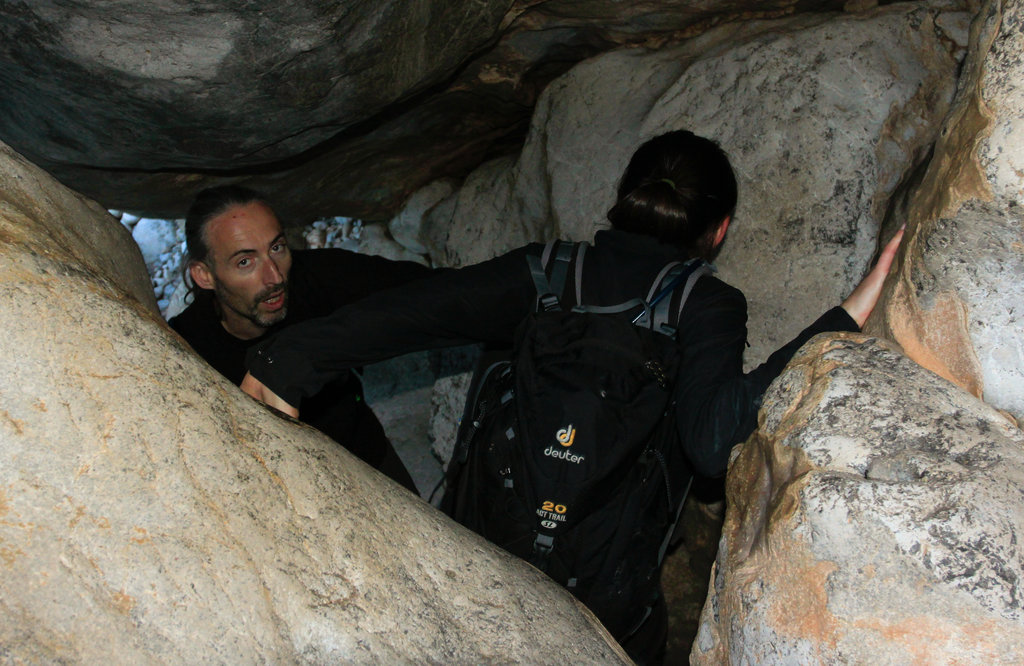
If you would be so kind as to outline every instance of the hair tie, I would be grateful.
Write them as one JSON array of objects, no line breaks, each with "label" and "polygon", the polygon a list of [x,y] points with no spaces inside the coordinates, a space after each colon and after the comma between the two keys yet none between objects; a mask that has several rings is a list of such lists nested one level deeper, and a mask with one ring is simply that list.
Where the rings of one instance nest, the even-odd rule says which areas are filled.
[{"label": "hair tie", "polygon": [[663,182],[668,184],[673,190],[677,189],[674,181],[668,178],[663,178],[656,182]]}]

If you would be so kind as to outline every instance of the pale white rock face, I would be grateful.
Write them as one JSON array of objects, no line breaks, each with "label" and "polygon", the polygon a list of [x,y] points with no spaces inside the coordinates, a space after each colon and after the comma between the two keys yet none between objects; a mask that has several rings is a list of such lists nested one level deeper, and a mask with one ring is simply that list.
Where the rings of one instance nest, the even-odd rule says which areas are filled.
[{"label": "pale white rock face", "polygon": [[419,254],[427,254],[427,248],[422,241],[424,217],[438,204],[455,191],[455,186],[451,180],[439,180],[431,183],[414,193],[405,204],[402,209],[388,224],[388,229],[395,241],[410,251]]},{"label": "pale white rock face", "polygon": [[387,226],[380,224],[364,225],[358,242],[358,251],[364,254],[380,256],[390,260],[399,261],[410,261],[426,265],[427,261],[425,257],[410,250],[398,242],[389,235]]},{"label": "pale white rock face", "polygon": [[176,243],[180,242],[177,231],[178,225],[172,220],[167,220],[147,218],[139,218],[132,227],[132,237],[139,246],[147,266],[155,266],[160,260],[160,255],[167,253]]},{"label": "pale white rock face", "polygon": [[[53,186],[53,179],[6,145],[0,142],[0,214],[4,215],[2,242],[19,243],[23,250],[79,264],[130,294],[144,307],[156,311],[156,304],[142,255],[129,230],[98,204],[66,188]],[[45,205],[38,202],[45,192]],[[69,265],[68,270],[78,270]]]},{"label": "pale white rock face", "polygon": [[668,130],[686,128],[719,141],[733,162],[739,181],[740,201],[719,265],[721,277],[746,293],[750,310],[748,366],[758,363],[826,309],[839,303],[861,278],[873,254],[888,195],[909,172],[934,137],[952,97],[958,59],[963,55],[968,16],[915,6],[893,7],[863,15],[828,15],[724,26],[680,46],[656,52],[616,51],[582,63],[547,87],[539,101],[524,148],[517,162],[493,162],[482,167],[457,194],[434,210],[445,215],[445,226],[472,230],[464,242],[451,237],[431,247],[432,254],[442,250],[457,264],[489,257],[479,244],[488,237],[498,239],[490,247],[491,255],[527,241],[543,241],[555,236],[586,240],[606,224],[606,214],[614,201],[616,183],[633,151],[645,140]]},{"label": "pale white rock face", "polygon": [[504,157],[485,163],[470,174],[459,189],[441,200],[424,216],[421,237],[435,265],[455,267],[478,263],[524,244],[530,240],[529,222],[522,220],[518,210],[509,203],[509,194],[514,178],[513,172],[514,158]]},{"label": "pale white rock face", "polygon": [[192,301],[192,297],[188,295],[188,287],[185,283],[183,275],[180,275],[171,283],[172,287],[171,294],[167,299],[167,305],[163,312],[164,318],[169,320],[184,311]]},{"label": "pale white rock face", "polygon": [[39,15],[61,26],[59,39],[81,61],[93,67],[104,68],[142,79],[167,79],[180,85],[200,88],[203,82],[214,77],[225,60],[230,57],[236,35],[245,28],[243,23],[230,14],[163,16],[154,16],[125,11],[116,29],[111,29],[110,23],[90,17],[43,9]]},{"label": "pale white rock face", "polygon": [[982,69],[981,94],[990,116],[991,126],[987,135],[982,137],[979,147],[979,159],[995,197],[1004,202],[1024,203],[1024,108],[1024,6],[1019,2],[1004,2],[997,5],[1001,10],[999,30],[985,59],[986,66]]},{"label": "pale white rock face", "polygon": [[1008,410],[1024,424],[1024,209],[1024,46],[1024,2],[1002,2],[1001,27],[985,60],[980,94],[991,116],[989,134],[981,139],[978,158],[995,200],[992,204],[965,206],[953,223],[960,236],[975,236],[976,242],[969,243],[971,259],[960,267],[971,274],[969,280],[959,280],[960,292],[968,307],[969,329],[981,368],[986,401]]},{"label": "pale white rock face", "polygon": [[437,458],[447,463],[451,458],[453,453],[460,420],[463,416],[467,395],[472,377],[472,373],[463,373],[442,378],[435,382],[431,397],[431,417],[429,427],[429,434],[432,441],[432,450]]},{"label": "pale white rock face", "polygon": [[127,230],[97,204],[85,201],[0,145],[0,330],[4,330],[0,400],[0,640],[4,659],[16,663],[250,663],[487,663],[491,662],[624,663],[628,660],[588,611],[542,574],[461,528],[312,429],[270,414],[192,353],[157,314],[141,257]]},{"label": "pale white rock face", "polygon": [[890,343],[849,333],[844,336],[820,336],[806,346],[767,393],[758,431],[740,449],[729,470],[726,522],[698,639],[691,656],[699,664],[806,663],[1019,663],[1024,657],[1024,614],[1020,589],[1024,563],[1020,540],[1024,532],[1024,435],[996,410],[911,361]]},{"label": "pale white rock face", "polygon": [[965,204],[954,217],[938,219],[924,241],[922,264],[928,275],[922,275],[919,284],[925,289],[920,302],[927,308],[936,290],[953,288],[966,307],[967,328],[981,372],[984,400],[1011,413],[1024,424],[1024,214],[1018,206],[1001,206],[972,200]]}]

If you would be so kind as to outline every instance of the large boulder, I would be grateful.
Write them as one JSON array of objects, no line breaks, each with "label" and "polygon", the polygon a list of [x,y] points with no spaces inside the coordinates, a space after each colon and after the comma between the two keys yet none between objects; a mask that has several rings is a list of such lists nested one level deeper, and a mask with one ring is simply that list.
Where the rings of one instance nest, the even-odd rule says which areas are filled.
[{"label": "large boulder", "polygon": [[587,240],[606,223],[618,180],[632,152],[645,139],[681,127],[718,140],[732,159],[739,179],[740,204],[718,265],[722,278],[744,291],[750,305],[750,362],[758,363],[827,308],[838,303],[861,278],[873,254],[889,196],[926,154],[952,101],[957,67],[967,40],[968,14],[901,4],[859,15],[836,14],[734,24],[715,29],[679,46],[658,51],[620,50],[584,62],[549,85],[539,100],[524,149],[516,162],[506,158],[481,166],[456,193],[426,212],[421,233],[436,262],[452,265],[471,263],[524,243],[558,236]]},{"label": "large boulder", "polygon": [[627,659],[589,612],[540,573],[461,528],[309,427],[273,416],[194,355],[158,316],[139,252],[125,228],[95,204],[72,193],[0,145],[0,327],[4,331],[0,399],[0,646],[4,661],[32,663],[363,662],[471,663],[476,662],[622,663]]},{"label": "large boulder", "polygon": [[914,360],[1024,421],[1024,271],[1024,19],[1024,2],[987,2],[973,25],[970,54],[964,67],[954,107],[948,117],[930,160],[908,183],[892,206],[889,227],[906,224],[908,231],[898,275],[871,329],[897,340]]},{"label": "large boulder", "polygon": [[1024,434],[995,409],[913,362],[890,343],[860,335],[820,336],[809,342],[767,393],[759,427],[731,464],[727,484],[727,516],[691,662],[699,664],[794,664],[1021,663],[1024,658],[1024,608],[1022,604],[1024,517]]}]

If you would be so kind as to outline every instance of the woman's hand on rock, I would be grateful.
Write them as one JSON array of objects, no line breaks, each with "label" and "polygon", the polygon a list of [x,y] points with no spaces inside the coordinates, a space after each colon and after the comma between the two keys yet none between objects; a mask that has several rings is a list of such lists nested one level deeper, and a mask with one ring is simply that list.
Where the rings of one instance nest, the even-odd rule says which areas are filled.
[{"label": "woman's hand on rock", "polygon": [[861,328],[874,308],[880,295],[883,284],[892,264],[904,233],[904,227],[900,229],[886,245],[873,268],[842,304],[842,306]]}]

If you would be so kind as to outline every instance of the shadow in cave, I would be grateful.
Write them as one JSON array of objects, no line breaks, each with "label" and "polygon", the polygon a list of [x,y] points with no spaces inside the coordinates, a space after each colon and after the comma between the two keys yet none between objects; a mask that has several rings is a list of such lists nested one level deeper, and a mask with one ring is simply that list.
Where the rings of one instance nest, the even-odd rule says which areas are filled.
[{"label": "shadow in cave", "polygon": [[712,566],[716,556],[725,513],[725,478],[711,479],[696,477],[684,505],[662,572],[662,584],[668,607],[668,635],[665,664],[685,664],[697,635],[700,616],[707,595]]}]

